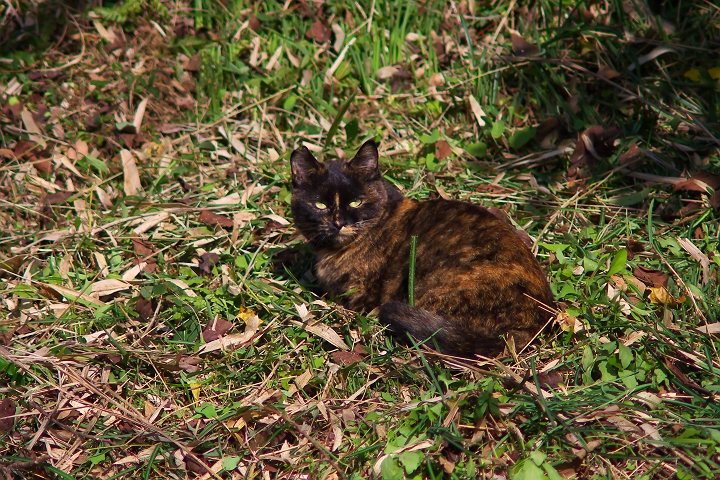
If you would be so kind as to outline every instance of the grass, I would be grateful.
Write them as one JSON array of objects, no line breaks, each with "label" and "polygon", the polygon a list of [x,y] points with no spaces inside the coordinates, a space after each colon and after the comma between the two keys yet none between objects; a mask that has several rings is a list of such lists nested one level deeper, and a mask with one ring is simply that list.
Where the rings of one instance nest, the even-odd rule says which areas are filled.
[{"label": "grass", "polygon": [[[493,478],[497,479],[618,478],[718,478],[720,472],[718,320],[720,291],[717,217],[720,182],[718,99],[720,11],[710,2],[493,2],[233,2],[196,1],[176,3],[132,1],[79,12],[42,3],[18,3],[19,12],[47,20],[37,24],[1,23],[2,166],[0,170],[0,298],[0,476],[7,478]],[[309,252],[291,224],[289,153],[303,142],[324,159],[348,157],[368,138],[379,140],[385,176],[412,198],[452,197],[502,209],[530,236],[561,308],[555,327],[545,330],[531,348],[469,365],[393,344],[372,315],[344,311],[314,285]]]}]

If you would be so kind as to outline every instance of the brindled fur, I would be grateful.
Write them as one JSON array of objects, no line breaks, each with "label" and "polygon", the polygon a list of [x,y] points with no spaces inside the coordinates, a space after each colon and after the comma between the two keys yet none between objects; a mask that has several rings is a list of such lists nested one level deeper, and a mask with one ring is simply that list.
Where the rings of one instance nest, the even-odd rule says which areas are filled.
[{"label": "brindled fur", "polygon": [[[550,315],[538,302],[553,307],[554,302],[547,280],[537,261],[510,224],[477,205],[464,202],[440,199],[419,202],[406,198],[379,174],[377,147],[373,141],[367,141],[352,160],[344,162],[319,163],[305,146],[295,150],[291,157],[293,189],[291,205],[295,224],[316,251],[316,274],[322,286],[345,307],[358,311],[369,311],[380,305],[379,319],[400,337],[411,336],[444,353],[468,357],[501,353],[505,344],[501,336],[513,337],[517,347],[527,344],[548,320]],[[410,245],[412,235],[417,236],[414,307],[407,304]]]}]

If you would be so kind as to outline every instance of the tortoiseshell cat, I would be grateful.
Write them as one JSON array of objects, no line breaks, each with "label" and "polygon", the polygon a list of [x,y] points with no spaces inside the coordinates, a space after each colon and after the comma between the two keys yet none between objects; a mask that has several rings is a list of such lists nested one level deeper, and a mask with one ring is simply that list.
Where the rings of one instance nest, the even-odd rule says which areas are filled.
[{"label": "tortoiseshell cat", "polygon": [[[545,275],[533,255],[508,222],[493,215],[485,208],[469,203],[442,199],[419,202],[406,198],[379,174],[377,145],[371,140],[363,145],[353,159],[343,162],[319,163],[305,146],[295,150],[291,157],[293,190],[291,206],[296,226],[316,251],[316,273],[321,285],[345,307],[358,311],[369,311],[380,305],[379,319],[401,338],[408,333],[417,340],[437,347],[444,353],[468,357],[501,354],[505,344],[500,336],[513,337],[517,348],[527,344],[551,317],[538,301],[550,307],[555,305]],[[407,304],[410,242],[413,235],[417,235],[414,308]]]}]

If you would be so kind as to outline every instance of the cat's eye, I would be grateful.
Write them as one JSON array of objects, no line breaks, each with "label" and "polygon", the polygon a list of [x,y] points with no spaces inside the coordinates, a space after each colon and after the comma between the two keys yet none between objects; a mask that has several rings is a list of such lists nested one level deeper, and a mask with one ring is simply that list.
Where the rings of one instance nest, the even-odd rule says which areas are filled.
[{"label": "cat's eye", "polygon": [[349,203],[349,207],[353,208],[357,208],[362,204],[362,200],[358,199],[355,200]]},{"label": "cat's eye", "polygon": [[317,209],[323,210],[327,209],[327,207],[324,203],[320,202],[316,202],[315,205]]}]

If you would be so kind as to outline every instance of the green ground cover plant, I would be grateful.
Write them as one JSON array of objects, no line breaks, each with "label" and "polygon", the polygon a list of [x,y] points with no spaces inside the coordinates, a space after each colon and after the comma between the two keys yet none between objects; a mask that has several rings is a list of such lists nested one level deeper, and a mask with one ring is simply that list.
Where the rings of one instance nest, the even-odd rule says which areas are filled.
[{"label": "green ground cover plant", "polygon": [[[717,218],[720,205],[720,9],[712,1],[389,1],[134,1],[97,3],[7,2],[0,8],[0,302],[0,478],[456,479],[711,479],[720,477],[719,237]],[[304,143],[321,159],[345,159],[370,137],[379,141],[383,173],[410,198],[456,198],[500,209],[523,231],[547,273],[559,305],[555,320],[529,348],[469,363],[393,343],[372,313],[360,314],[337,307],[315,284],[309,251],[291,224],[289,154]]]}]

